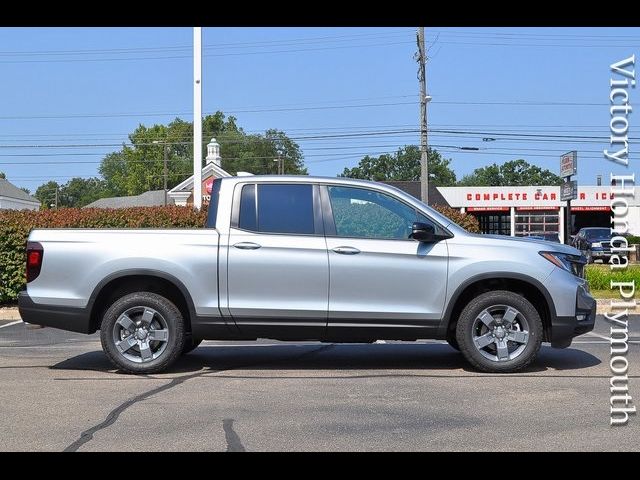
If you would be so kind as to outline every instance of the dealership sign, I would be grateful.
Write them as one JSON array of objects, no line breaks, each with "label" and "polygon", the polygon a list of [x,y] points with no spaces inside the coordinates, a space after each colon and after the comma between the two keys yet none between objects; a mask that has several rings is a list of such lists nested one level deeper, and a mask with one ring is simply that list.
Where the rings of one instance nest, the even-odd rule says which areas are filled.
[{"label": "dealership sign", "polygon": [[[528,207],[554,207],[565,206],[561,198],[561,186],[492,186],[488,187],[436,187],[449,205],[455,208],[465,207],[463,208]],[[613,198],[608,186],[581,186],[577,187],[576,198],[572,202],[572,208],[580,206],[589,207],[609,207]],[[640,195],[628,200],[630,205],[640,205]]]},{"label": "dealership sign", "polygon": [[577,174],[577,151],[571,151],[561,156],[560,163],[560,177],[564,178],[572,176]]},{"label": "dealership sign", "polygon": [[577,181],[573,180],[564,182],[561,186],[561,193],[560,197],[561,201],[574,200],[578,198],[577,191]]}]

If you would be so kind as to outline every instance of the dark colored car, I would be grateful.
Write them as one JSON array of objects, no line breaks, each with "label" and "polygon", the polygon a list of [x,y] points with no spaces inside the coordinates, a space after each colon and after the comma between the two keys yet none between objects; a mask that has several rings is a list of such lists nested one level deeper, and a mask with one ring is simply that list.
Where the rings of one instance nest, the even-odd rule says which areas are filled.
[{"label": "dark colored car", "polygon": [[526,238],[540,240],[544,240],[553,242],[560,243],[559,235],[556,233],[544,233],[540,234],[530,234],[525,237]]},{"label": "dark colored car", "polygon": [[583,253],[586,257],[588,263],[592,263],[597,259],[601,259],[604,263],[608,263],[611,256],[611,239],[612,237],[610,228],[594,227],[581,228],[573,239],[572,245]]}]

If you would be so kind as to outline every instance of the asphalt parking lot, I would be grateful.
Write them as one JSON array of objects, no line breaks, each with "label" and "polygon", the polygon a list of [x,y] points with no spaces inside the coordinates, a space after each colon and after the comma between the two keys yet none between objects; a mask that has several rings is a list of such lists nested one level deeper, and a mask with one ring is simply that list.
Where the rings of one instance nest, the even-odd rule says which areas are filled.
[{"label": "asphalt parking lot", "polygon": [[[640,417],[634,415],[627,427],[609,427],[609,325],[599,316],[595,331],[576,339],[570,349],[556,350],[544,345],[535,364],[525,372],[507,375],[487,375],[470,370],[458,352],[441,342],[366,344],[281,343],[265,340],[249,343],[208,342],[180,360],[166,375],[131,376],[115,370],[101,351],[99,338],[55,330],[27,328],[24,323],[0,322],[0,451],[92,451],[133,450],[262,451],[499,450],[503,451],[638,450],[640,445]],[[630,322],[630,392],[636,404],[640,403],[640,319],[633,316]]]}]

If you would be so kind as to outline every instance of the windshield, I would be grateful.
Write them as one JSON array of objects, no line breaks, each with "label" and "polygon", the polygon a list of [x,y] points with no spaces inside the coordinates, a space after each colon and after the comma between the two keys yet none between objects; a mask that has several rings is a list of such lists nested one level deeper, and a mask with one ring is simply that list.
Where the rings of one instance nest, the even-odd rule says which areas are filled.
[{"label": "windshield", "polygon": [[585,231],[585,235],[586,239],[590,240],[597,239],[609,239],[611,235],[610,233],[610,229],[606,228],[600,228],[598,229],[593,229],[587,230]]}]

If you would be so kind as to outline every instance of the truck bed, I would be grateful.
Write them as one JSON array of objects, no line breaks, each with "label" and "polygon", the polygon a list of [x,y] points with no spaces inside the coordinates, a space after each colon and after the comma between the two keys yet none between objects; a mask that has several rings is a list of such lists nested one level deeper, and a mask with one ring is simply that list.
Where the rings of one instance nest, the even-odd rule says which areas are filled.
[{"label": "truck bed", "polygon": [[29,294],[34,303],[80,308],[84,308],[97,287],[120,272],[168,272],[185,286],[191,294],[202,315],[219,315],[217,289],[219,233],[214,229],[38,229],[31,232],[29,241],[40,243],[45,248],[41,273],[34,281],[29,283]]}]

